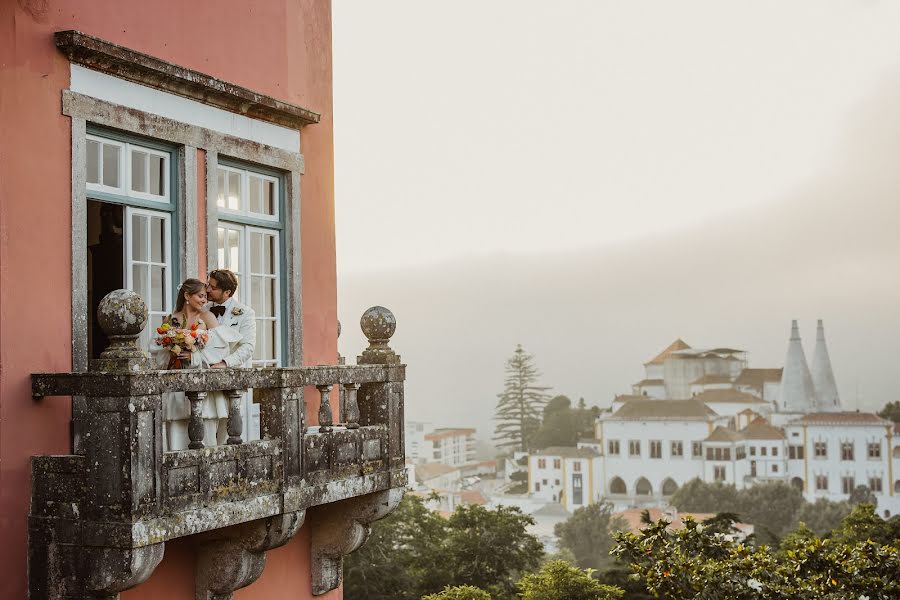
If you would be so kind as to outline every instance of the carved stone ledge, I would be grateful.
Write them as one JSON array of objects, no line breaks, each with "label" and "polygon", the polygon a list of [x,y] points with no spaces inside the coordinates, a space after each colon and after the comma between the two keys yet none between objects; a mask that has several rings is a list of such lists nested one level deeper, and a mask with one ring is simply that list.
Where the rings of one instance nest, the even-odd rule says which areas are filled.
[{"label": "carved stone ledge", "polygon": [[85,586],[91,597],[114,599],[119,599],[119,592],[132,588],[147,580],[161,561],[164,554],[164,543],[131,549],[111,548],[92,548],[82,557],[88,567],[81,570],[89,576]]},{"label": "carved stone ledge", "polygon": [[266,552],[286,544],[296,533],[304,522],[305,511],[301,510],[251,522],[218,531],[214,538],[206,539],[200,547],[197,564],[195,596],[196,600],[230,600],[235,590],[248,586],[259,578],[265,566]]},{"label": "carved stone ledge", "polygon": [[343,569],[343,557],[359,548],[369,536],[371,523],[386,516],[396,509],[403,497],[405,489],[390,489],[319,507],[314,509],[314,515],[311,521],[311,546],[312,562],[311,567],[312,589],[314,595],[320,595],[336,588],[341,584]]}]

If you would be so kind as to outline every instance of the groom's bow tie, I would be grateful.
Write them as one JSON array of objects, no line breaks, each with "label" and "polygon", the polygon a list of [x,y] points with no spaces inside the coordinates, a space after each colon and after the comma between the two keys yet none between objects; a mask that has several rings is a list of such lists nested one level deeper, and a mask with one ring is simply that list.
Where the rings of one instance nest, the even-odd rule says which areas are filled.
[{"label": "groom's bow tie", "polygon": [[224,305],[219,305],[210,307],[210,311],[218,318],[222,317],[224,315],[226,308]]}]

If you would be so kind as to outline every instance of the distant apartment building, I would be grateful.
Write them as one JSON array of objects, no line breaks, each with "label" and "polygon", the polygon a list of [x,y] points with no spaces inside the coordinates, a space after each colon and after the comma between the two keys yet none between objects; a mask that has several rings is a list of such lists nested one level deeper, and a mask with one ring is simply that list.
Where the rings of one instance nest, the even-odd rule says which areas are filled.
[{"label": "distant apartment building", "polygon": [[[598,417],[594,440],[580,441],[577,448],[548,448],[529,457],[529,493],[535,498],[562,503],[569,510],[576,508],[575,497],[586,503],[607,499],[619,508],[665,505],[671,495],[692,478],[729,484],[742,488],[766,481],[785,481],[799,488],[807,499],[846,500],[857,486],[866,485],[876,496],[880,515],[900,514],[900,439],[893,424],[873,414],[844,411],[841,407],[820,320],[812,372],[808,367],[795,321],[792,327],[784,369],[750,369],[743,351],[730,348],[695,350],[679,339],[645,365],[646,378],[633,386],[632,394],[615,397],[611,411]],[[574,478],[574,459],[582,462],[579,479]]]},{"label": "distant apartment building", "polygon": [[431,456],[429,462],[433,462],[453,466],[461,466],[476,461],[476,441],[474,428],[438,428],[425,435],[424,440],[423,452],[427,454],[430,443]]},{"label": "distant apartment building", "polygon": [[432,444],[425,442],[425,436],[434,430],[432,423],[428,422],[407,420],[405,423],[405,449],[407,459],[411,460],[415,463],[420,463],[431,462],[433,458]]}]

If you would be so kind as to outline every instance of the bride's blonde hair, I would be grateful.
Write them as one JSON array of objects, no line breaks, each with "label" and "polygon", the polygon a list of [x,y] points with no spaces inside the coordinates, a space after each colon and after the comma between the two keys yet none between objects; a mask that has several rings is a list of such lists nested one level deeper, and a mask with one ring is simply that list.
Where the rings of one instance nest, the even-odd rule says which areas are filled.
[{"label": "bride's blonde hair", "polygon": [[183,282],[178,291],[175,307],[173,313],[181,313],[186,302],[185,295],[193,295],[201,291],[206,289],[206,284],[200,280],[195,278],[189,278]]}]

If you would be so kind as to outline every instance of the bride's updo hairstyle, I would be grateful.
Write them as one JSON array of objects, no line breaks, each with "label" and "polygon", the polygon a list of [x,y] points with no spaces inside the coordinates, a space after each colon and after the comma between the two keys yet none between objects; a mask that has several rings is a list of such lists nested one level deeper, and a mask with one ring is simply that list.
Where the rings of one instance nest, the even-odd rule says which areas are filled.
[{"label": "bride's updo hairstyle", "polygon": [[183,282],[178,291],[174,312],[175,314],[183,311],[186,302],[185,295],[194,295],[201,291],[206,289],[206,284],[200,280],[195,278],[189,278]]}]

